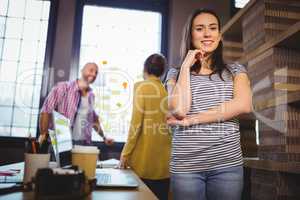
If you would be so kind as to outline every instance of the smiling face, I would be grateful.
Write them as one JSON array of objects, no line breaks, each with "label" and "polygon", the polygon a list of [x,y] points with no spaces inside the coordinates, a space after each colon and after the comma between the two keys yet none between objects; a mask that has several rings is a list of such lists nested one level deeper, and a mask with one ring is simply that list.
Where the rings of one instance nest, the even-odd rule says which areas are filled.
[{"label": "smiling face", "polygon": [[93,83],[95,80],[97,76],[98,72],[98,66],[94,63],[88,63],[83,67],[82,72],[82,79],[88,83],[89,84]]},{"label": "smiling face", "polygon": [[206,52],[210,54],[217,48],[221,39],[221,35],[217,18],[213,15],[208,13],[201,13],[194,18],[192,25],[191,33],[192,41],[192,45],[193,45],[195,49],[201,49]]}]

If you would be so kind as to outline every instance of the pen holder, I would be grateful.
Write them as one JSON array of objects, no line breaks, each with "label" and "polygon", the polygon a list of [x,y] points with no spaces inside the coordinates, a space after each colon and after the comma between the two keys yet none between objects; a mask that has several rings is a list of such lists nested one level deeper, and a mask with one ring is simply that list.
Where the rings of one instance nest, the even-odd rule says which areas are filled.
[{"label": "pen holder", "polygon": [[39,154],[25,153],[25,157],[24,172],[24,176],[23,183],[26,184],[30,183],[31,182],[33,177],[35,177],[37,170],[41,168],[46,168],[49,166],[50,154]]}]

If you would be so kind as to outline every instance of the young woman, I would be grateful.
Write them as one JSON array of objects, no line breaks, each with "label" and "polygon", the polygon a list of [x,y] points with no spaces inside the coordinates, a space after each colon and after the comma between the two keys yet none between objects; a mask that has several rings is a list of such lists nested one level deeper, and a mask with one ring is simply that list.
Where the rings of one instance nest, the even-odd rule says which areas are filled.
[{"label": "young woman", "polygon": [[169,182],[169,165],[171,145],[171,139],[166,122],[166,114],[168,110],[167,101],[167,92],[164,87],[159,78],[165,70],[166,64],[165,58],[161,55],[157,54],[153,54],[147,58],[144,64],[144,76],[145,80],[135,84],[134,89],[134,96],[132,117],[127,141],[121,154],[120,162],[121,168],[126,168],[127,165],[131,167],[136,173],[154,193],[160,200],[168,200]]},{"label": "young woman", "polygon": [[170,166],[171,176],[171,186],[175,200],[187,199],[192,200],[240,200],[243,184],[243,163],[240,142],[239,124],[236,117],[241,114],[252,112],[252,96],[248,77],[245,68],[241,65],[237,64],[225,65],[222,58],[222,45],[219,18],[212,10],[199,9],[192,14],[187,22],[182,41],[181,52],[183,62],[180,69],[173,69],[168,72],[167,80],[168,86],[170,115],[167,122],[173,129],[172,153]]}]

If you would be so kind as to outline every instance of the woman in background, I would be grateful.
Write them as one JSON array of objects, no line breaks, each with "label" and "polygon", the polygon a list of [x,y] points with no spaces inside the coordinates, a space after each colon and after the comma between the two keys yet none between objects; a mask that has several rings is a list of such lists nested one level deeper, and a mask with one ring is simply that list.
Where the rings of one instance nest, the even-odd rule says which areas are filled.
[{"label": "woman in background", "polygon": [[160,200],[168,200],[169,182],[169,166],[171,143],[171,138],[166,123],[166,114],[168,110],[167,105],[167,93],[159,77],[164,73],[166,66],[166,60],[162,55],[154,54],[147,58],[144,64],[144,81],[139,82],[134,85],[133,108],[131,123],[127,141],[121,154],[120,163],[121,168],[131,167],[135,172],[153,192]]},{"label": "woman in background", "polygon": [[240,200],[243,186],[243,161],[240,143],[239,123],[236,117],[241,114],[252,112],[252,101],[250,85],[246,70],[242,65],[237,64],[225,65],[222,56],[222,49],[220,21],[217,15],[211,10],[198,9],[192,14],[187,22],[183,37],[181,48],[182,64],[179,70],[173,69],[169,71],[167,78],[169,96],[169,109],[172,114],[168,119],[167,123],[173,127],[172,153],[170,166],[171,176],[171,188],[175,200],[187,199],[192,200]]}]

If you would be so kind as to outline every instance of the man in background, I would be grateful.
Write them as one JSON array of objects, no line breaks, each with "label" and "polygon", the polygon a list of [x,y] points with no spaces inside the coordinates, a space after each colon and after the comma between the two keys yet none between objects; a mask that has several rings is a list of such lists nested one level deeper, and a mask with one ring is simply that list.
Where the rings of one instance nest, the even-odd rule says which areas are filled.
[{"label": "man in background", "polygon": [[82,145],[91,145],[92,135],[92,128],[102,137],[105,144],[110,145],[114,143],[113,139],[105,137],[102,129],[100,123],[99,118],[94,109],[94,105],[95,97],[93,92],[90,86],[95,80],[97,76],[98,72],[98,67],[96,63],[86,63],[81,71],[81,78],[73,81],[66,81],[57,83],[52,89],[48,95],[45,101],[41,110],[40,117],[40,135],[39,140],[40,144],[47,139],[48,135],[48,129],[53,128],[52,119],[52,112],[55,110],[69,119],[71,123],[72,136],[73,144]]}]

